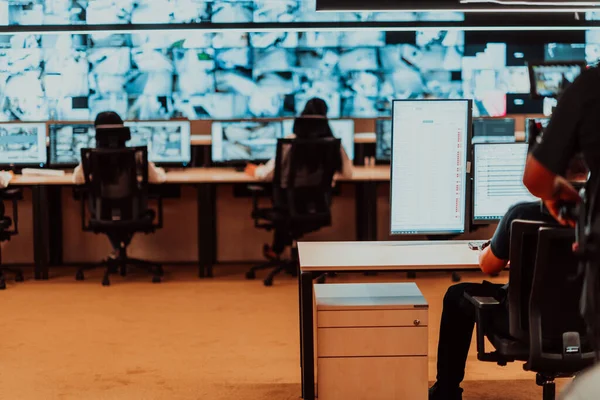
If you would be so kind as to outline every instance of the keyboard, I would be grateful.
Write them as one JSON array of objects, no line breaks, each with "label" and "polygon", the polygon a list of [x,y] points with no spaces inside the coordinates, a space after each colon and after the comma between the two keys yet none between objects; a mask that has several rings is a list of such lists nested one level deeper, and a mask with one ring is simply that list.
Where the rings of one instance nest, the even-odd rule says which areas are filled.
[{"label": "keyboard", "polygon": [[44,169],[24,168],[21,173],[25,176],[49,176],[60,177],[65,175],[65,171],[63,170]]}]

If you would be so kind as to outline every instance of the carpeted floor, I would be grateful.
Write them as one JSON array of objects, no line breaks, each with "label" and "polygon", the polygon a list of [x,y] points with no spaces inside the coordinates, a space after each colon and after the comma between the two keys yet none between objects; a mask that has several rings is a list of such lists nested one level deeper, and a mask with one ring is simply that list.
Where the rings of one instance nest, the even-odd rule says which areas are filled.
[{"label": "carpeted floor", "polygon": [[[260,281],[244,281],[244,268],[217,267],[217,277],[211,280],[198,280],[194,268],[169,268],[163,284],[153,285],[147,275],[133,275],[125,279],[116,276],[110,288],[100,286],[101,272],[89,273],[85,282],[75,282],[72,269],[59,269],[49,282],[37,282],[29,279],[21,284],[9,283],[8,291],[0,292],[0,333],[2,340],[0,351],[0,399],[19,400],[62,399],[128,399],[277,400],[298,399],[300,392],[298,313],[297,283],[290,277],[279,278],[273,287],[265,289]],[[522,371],[521,364],[503,367],[477,362],[473,352],[469,357],[464,400],[512,400],[541,399],[541,392],[535,385],[533,374]],[[448,275],[428,273],[419,275],[417,282],[430,303],[430,379],[435,378],[435,354],[442,297],[451,282]],[[373,281],[405,281],[405,274],[385,274],[367,279]],[[366,280],[362,275],[337,277],[329,282]],[[481,275],[469,274],[463,280],[481,280]]]}]

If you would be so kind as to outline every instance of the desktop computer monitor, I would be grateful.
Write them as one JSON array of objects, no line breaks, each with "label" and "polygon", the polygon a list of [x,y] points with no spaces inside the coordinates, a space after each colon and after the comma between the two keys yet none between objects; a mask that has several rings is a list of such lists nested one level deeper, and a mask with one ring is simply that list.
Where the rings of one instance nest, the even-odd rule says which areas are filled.
[{"label": "desktop computer monitor", "polygon": [[392,121],[390,118],[385,120],[376,120],[376,161],[385,163],[389,163],[391,159],[391,149],[392,127]]},{"label": "desktop computer monitor", "polygon": [[42,123],[2,123],[0,126],[0,165],[5,166],[32,166],[41,167],[45,165],[47,161],[46,136],[47,136],[46,124]]},{"label": "desktop computer monitor", "polygon": [[93,123],[53,123],[49,125],[50,146],[49,159],[49,164],[54,167],[60,167],[67,168],[74,167],[81,161],[81,148],[92,148],[96,147],[95,129]]},{"label": "desktop computer monitor", "polygon": [[525,122],[525,140],[529,145],[529,150],[533,149],[533,147],[537,142],[543,131],[548,125],[551,119],[547,118],[528,118]]},{"label": "desktop computer monitor", "polygon": [[277,140],[283,137],[281,121],[229,121],[227,122],[214,122],[212,125],[212,161],[221,164],[236,164],[246,162],[262,162],[275,158],[276,152]]},{"label": "desktop computer monitor", "polygon": [[134,122],[126,121],[125,126],[130,128],[131,134],[131,140],[127,142],[127,145],[132,147],[141,146],[148,146],[148,161],[162,165],[185,166],[189,165],[191,161],[191,130],[189,121],[146,121]]},{"label": "desktop computer monitor", "polygon": [[498,222],[512,205],[520,202],[535,201],[536,197],[530,194],[522,181],[528,149],[528,143],[505,143],[501,144],[475,144],[474,149],[474,160],[473,197],[473,207],[472,220],[473,224],[486,224]]},{"label": "desktop computer monitor", "polygon": [[[355,128],[353,120],[336,119],[329,119],[328,122],[334,136],[336,138],[341,139],[341,144],[350,160],[354,160],[354,128]],[[284,137],[293,133],[293,129],[295,119],[287,119],[283,121],[283,131]]]},{"label": "desktop computer monitor", "polygon": [[472,100],[427,100],[394,100],[392,107],[391,211],[391,221],[390,225],[392,234],[459,234],[465,232],[466,228],[468,169],[472,123]]},{"label": "desktop computer monitor", "polygon": [[473,144],[480,143],[507,143],[515,142],[515,120],[511,118],[478,118],[474,120],[473,127],[473,135],[472,142]]},{"label": "desktop computer monitor", "polygon": [[558,98],[586,68],[586,62],[575,61],[573,62],[556,62],[534,63],[528,65],[529,73],[530,77],[531,95],[533,99],[552,98]]}]

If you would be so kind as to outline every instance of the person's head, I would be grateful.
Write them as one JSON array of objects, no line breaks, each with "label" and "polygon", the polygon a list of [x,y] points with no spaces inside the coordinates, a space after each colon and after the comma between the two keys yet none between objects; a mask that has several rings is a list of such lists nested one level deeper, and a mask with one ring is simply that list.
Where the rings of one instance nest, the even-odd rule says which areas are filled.
[{"label": "person's head", "polygon": [[323,99],[315,97],[309,100],[306,104],[304,109],[301,114],[301,116],[314,116],[327,117],[328,109],[327,103]]},{"label": "person's head", "polygon": [[125,147],[127,142],[131,137],[129,129],[125,127],[122,119],[116,112],[110,111],[98,113],[94,123],[96,131],[96,143],[98,148],[118,148]]}]

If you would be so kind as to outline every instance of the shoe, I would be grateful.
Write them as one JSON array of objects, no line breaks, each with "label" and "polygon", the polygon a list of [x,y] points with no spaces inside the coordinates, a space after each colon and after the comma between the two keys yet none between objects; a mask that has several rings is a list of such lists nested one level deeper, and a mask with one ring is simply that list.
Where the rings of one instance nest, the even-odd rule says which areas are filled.
[{"label": "shoe", "polygon": [[454,389],[446,390],[443,388],[436,382],[429,390],[429,394],[428,399],[431,400],[462,400],[462,395],[463,389],[459,387]]}]

